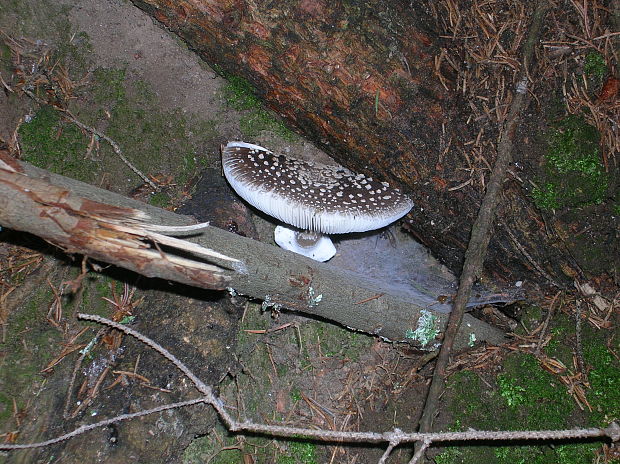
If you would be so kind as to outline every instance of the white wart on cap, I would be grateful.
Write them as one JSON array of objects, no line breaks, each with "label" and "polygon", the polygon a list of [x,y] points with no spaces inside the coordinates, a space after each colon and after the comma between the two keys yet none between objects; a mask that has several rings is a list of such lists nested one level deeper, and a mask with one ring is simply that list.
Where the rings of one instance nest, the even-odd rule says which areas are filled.
[{"label": "white wart on cap", "polygon": [[255,207],[285,223],[304,230],[325,234],[336,234],[367,231],[385,227],[405,215],[413,206],[412,201],[398,190],[389,187],[387,183],[378,182],[361,174],[356,174],[345,168],[304,161],[277,155],[262,147],[244,142],[229,142],[222,150],[222,160],[224,173],[231,186],[242,198]]}]

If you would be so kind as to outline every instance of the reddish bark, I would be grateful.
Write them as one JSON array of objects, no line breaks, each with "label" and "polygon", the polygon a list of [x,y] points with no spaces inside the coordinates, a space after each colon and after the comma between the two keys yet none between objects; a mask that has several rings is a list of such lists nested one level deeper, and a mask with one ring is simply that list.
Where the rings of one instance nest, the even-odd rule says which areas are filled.
[{"label": "reddish bark", "polygon": [[[423,12],[408,2],[295,0],[272,2],[249,2],[237,0],[132,0],[136,4],[183,38],[201,57],[228,73],[244,77],[253,84],[266,104],[300,132],[324,148],[338,161],[354,170],[377,176],[403,188],[411,195],[416,205],[409,216],[411,232],[455,272],[459,273],[472,224],[480,204],[482,193],[468,184],[457,190],[449,189],[463,183],[463,161],[457,149],[443,150],[450,140],[453,148],[469,139],[458,111],[458,95],[443,87],[437,75],[434,59],[441,41]],[[503,206],[486,261],[486,271],[495,278],[513,281],[529,278],[544,282],[562,279],[576,272],[562,246],[551,241],[535,210],[517,184],[506,184]]]}]

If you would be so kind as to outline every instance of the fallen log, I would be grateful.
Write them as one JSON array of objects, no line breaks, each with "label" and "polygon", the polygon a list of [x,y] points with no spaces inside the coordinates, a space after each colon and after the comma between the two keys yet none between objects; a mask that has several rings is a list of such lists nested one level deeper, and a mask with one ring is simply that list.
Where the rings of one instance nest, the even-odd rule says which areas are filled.
[{"label": "fallen log", "polygon": [[[415,206],[409,216],[412,234],[456,274],[460,274],[470,231],[485,192],[463,178],[465,163],[462,151],[464,142],[477,138],[466,124],[461,100],[455,90],[453,70],[441,65],[442,47],[446,47],[421,5],[400,1],[385,2],[348,0],[337,1],[259,2],[212,0],[193,0],[180,2],[169,0],[131,0],[138,6],[179,36],[206,61],[225,73],[247,78],[267,105],[301,133],[327,151],[339,162],[354,171],[372,175],[403,189],[412,197]],[[504,185],[503,198],[485,264],[486,274],[494,279],[513,282],[525,280],[558,285],[571,282],[580,271],[560,240],[551,234],[519,182],[511,177]],[[514,89],[507,88],[502,90],[514,95]]]},{"label": "fallen log", "polygon": [[[403,298],[378,291],[370,281],[325,263],[320,263],[293,253],[213,227],[198,231],[178,232],[172,226],[192,226],[193,218],[172,213],[14,160],[0,153],[0,226],[32,233],[71,253],[78,253],[149,276],[167,279],[198,287],[216,289],[226,288],[232,293],[262,300],[264,308],[274,310],[286,309],[328,320],[353,329],[394,341],[408,341],[427,349],[433,348],[440,339],[448,314]],[[466,314],[464,328],[458,336],[457,345],[461,347],[474,340],[497,344],[506,340],[502,332]],[[171,233],[194,234],[185,246],[160,234],[158,230],[166,230]],[[167,228],[153,227],[151,223],[166,224]]]}]

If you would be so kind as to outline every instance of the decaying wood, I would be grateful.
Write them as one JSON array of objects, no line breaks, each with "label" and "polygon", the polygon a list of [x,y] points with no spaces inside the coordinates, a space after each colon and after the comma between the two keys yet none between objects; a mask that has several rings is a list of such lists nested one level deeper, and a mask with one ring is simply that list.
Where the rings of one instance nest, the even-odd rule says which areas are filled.
[{"label": "decaying wood", "polygon": [[[470,182],[463,182],[463,171],[472,167],[464,157],[465,142],[476,138],[467,124],[456,87],[453,69],[442,63],[443,49],[448,47],[427,17],[422,3],[400,1],[382,2],[365,0],[252,2],[240,0],[131,0],[137,5],[180,36],[204,59],[227,73],[245,78],[254,86],[267,105],[294,127],[327,151],[339,162],[353,170],[376,176],[404,189],[414,199],[415,207],[409,215],[411,229],[416,238],[457,275],[461,270],[471,228],[482,199],[482,190]],[[501,220],[495,227],[484,269],[494,278],[510,281],[531,280],[543,283],[573,282],[567,275],[578,273],[572,260],[555,237],[548,233],[522,186],[512,178],[504,184]],[[513,82],[505,87],[508,102],[514,94]]]},{"label": "decaying wood", "polygon": [[226,262],[231,269],[238,261],[207,249],[157,233],[166,228],[154,227],[148,223],[149,216],[138,209],[114,206],[77,196],[67,189],[53,185],[44,180],[26,175],[21,170],[21,165],[15,170],[15,162],[11,168],[0,159],[0,223],[5,227],[33,233],[69,253],[79,253],[101,261],[114,264],[149,277],[157,277],[208,289],[224,289],[229,284],[231,272],[222,267],[185,258],[163,251],[161,248],[182,249],[217,262]]},{"label": "decaying wood", "polygon": [[[145,222],[146,218],[151,222],[168,226],[187,226],[194,222],[192,218],[150,206],[108,191],[39,169],[25,163],[12,161],[12,168],[0,161],[0,225],[32,233],[72,253],[82,253],[95,259],[127,268],[142,274],[160,277],[204,288],[227,288],[234,292],[264,301],[264,307],[273,310],[284,308],[329,320],[350,328],[396,341],[408,339],[408,332],[417,328],[423,307],[388,294],[373,288],[373,284],[325,263],[318,263],[302,256],[213,227],[195,232],[192,242],[205,248],[201,250],[189,248],[197,246],[189,242],[182,250],[185,261],[181,262],[174,252],[181,249],[179,243],[174,243],[153,231]],[[504,333],[466,314],[466,329],[459,333],[457,345],[463,347],[474,333],[476,340],[499,344],[504,341]],[[447,313],[435,313],[435,326],[441,330],[447,322]],[[196,259],[194,263],[188,256],[188,250]]]}]

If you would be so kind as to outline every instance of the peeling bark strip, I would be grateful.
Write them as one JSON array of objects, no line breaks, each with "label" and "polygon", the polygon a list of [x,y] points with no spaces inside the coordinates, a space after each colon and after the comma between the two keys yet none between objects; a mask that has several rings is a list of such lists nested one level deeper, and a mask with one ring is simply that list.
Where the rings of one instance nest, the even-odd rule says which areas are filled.
[{"label": "peeling bark strip", "polygon": [[[160,236],[142,221],[148,216],[156,223],[184,226],[193,223],[192,218],[175,214],[20,162],[18,167],[22,174],[0,168],[0,225],[33,233],[70,252],[78,252],[131,270],[144,275],[159,277],[203,288],[230,288],[240,294],[263,300],[265,309],[284,308],[332,321],[344,326],[395,341],[412,341],[412,334],[424,332],[430,346],[435,343],[434,336],[440,335],[447,322],[447,313],[431,313],[432,309],[388,294],[383,294],[370,282],[325,263],[319,263],[308,258],[210,226],[175,248],[195,254],[199,253],[216,266],[188,260],[182,261],[169,252],[173,239]],[[466,346],[472,333],[476,340],[496,344],[503,343],[505,339],[503,332],[466,314],[465,322],[456,342],[459,347]],[[150,246],[157,242],[166,247],[164,255]],[[202,244],[201,251],[191,248]]]},{"label": "peeling bark strip", "polygon": [[[467,112],[459,108],[460,96],[451,89],[453,73],[450,69],[438,69],[442,47],[447,46],[434,30],[421,5],[405,1],[337,0],[283,0],[276,2],[252,2],[240,0],[131,0],[137,5],[185,40],[204,59],[227,73],[247,79],[256,89],[267,105],[305,136],[324,148],[338,161],[353,171],[377,176],[396,187],[402,187],[414,202],[410,226],[416,238],[457,275],[461,270],[469,234],[482,199],[480,189],[462,183],[463,159],[459,149],[466,140],[476,138],[465,122]],[[506,182],[504,192],[501,228],[496,226],[485,264],[486,271],[495,279],[573,282],[565,276],[575,270],[571,258],[540,224],[539,215],[517,182]],[[446,85],[440,82],[439,70]]]},{"label": "peeling bark strip", "polygon": [[[150,277],[156,277],[208,289],[223,289],[228,285],[232,272],[222,267],[175,256],[170,250],[181,248],[187,250],[186,242],[149,231],[146,214],[140,210],[109,205],[79,197],[68,190],[20,173],[0,168],[0,225],[14,229],[30,232],[61,248],[68,253],[80,253],[100,261],[116,265]],[[165,246],[167,251],[163,252],[157,248]]]}]

